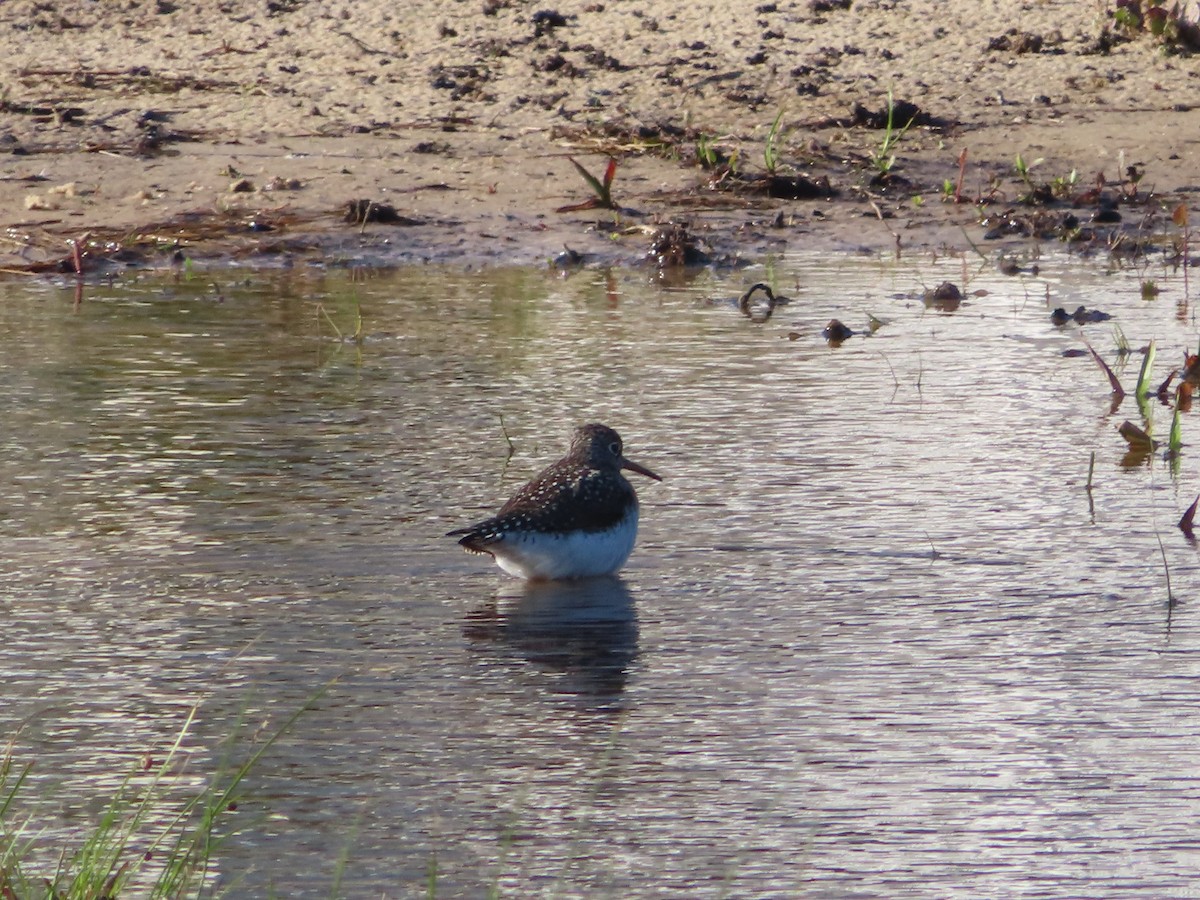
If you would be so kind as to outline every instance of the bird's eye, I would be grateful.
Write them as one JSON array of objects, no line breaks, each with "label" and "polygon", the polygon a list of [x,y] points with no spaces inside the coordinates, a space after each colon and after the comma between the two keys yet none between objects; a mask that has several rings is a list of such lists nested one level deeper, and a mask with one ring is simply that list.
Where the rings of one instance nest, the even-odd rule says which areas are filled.
[{"label": "bird's eye", "polygon": [[610,451],[613,455],[620,456],[622,448],[620,442],[612,442],[609,447]]}]

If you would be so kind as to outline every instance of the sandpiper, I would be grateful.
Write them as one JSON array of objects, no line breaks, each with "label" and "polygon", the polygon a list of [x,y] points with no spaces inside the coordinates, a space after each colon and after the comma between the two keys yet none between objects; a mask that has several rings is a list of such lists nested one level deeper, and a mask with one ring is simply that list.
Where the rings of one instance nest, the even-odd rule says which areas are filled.
[{"label": "sandpiper", "polygon": [[661,482],[660,476],[623,456],[623,442],[615,430],[597,423],[577,428],[568,454],[518,490],[496,515],[472,526],[447,533],[461,538],[458,542],[470,552],[490,554],[505,572],[534,581],[580,578],[612,574],[622,567],[633,549],[638,523],[638,500],[633,487],[620,471],[624,468]]}]

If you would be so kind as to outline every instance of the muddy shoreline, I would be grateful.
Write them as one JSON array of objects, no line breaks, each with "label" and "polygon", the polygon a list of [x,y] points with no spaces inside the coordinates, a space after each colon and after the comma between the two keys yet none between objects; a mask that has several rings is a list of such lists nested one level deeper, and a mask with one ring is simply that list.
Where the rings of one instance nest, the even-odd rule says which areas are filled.
[{"label": "muddy shoreline", "polygon": [[[81,0],[17,0],[0,8],[5,48],[0,119],[0,194],[5,216],[0,268],[7,272],[97,271],[198,261],[286,264],[302,259],[365,266],[434,261],[468,265],[570,263],[732,265],[789,250],[952,250],[1055,241],[1083,251],[1182,253],[1187,210],[1200,188],[1200,115],[1191,106],[1200,68],[1189,47],[1114,26],[1113,9],[1074,3],[766,2],[735,17],[713,2],[668,11],[646,0],[541,5],[508,0],[434,4],[199,1],[185,10],[164,0],[98,6]],[[610,210],[574,165],[600,180],[614,158]]]}]

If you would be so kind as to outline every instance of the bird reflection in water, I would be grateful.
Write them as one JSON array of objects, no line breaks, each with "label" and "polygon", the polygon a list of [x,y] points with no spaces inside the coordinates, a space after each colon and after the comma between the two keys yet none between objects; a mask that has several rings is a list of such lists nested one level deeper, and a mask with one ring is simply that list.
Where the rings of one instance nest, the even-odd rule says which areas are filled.
[{"label": "bird reflection in water", "polygon": [[500,644],[539,668],[557,675],[552,688],[555,692],[596,699],[616,699],[625,689],[629,668],[637,653],[639,633],[633,598],[625,584],[618,577],[603,577],[576,581],[534,582],[506,589],[484,605],[468,613],[463,634],[477,645]]}]

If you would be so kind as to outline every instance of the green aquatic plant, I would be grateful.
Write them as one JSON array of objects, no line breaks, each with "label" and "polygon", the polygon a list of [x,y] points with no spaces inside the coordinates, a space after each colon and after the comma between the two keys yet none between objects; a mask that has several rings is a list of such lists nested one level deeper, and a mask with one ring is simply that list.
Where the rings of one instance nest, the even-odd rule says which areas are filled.
[{"label": "green aquatic plant", "polygon": [[329,313],[324,304],[319,302],[317,306],[318,319],[317,324],[319,337],[321,329],[321,322],[324,321],[333,330],[336,341],[344,343],[348,341],[361,346],[365,340],[364,323],[360,303],[355,299],[354,314],[354,331],[347,337],[338,326]]},{"label": "green aquatic plant", "polygon": [[[145,762],[127,776],[109,800],[99,818],[75,849],[62,848],[53,871],[47,872],[38,862],[40,831],[30,819],[13,822],[20,792],[26,785],[34,763],[18,767],[15,761],[15,736],[0,760],[0,898],[7,900],[96,900],[134,894],[153,899],[201,895],[209,879],[210,861],[219,844],[216,833],[219,826],[228,834],[237,829],[231,819],[243,780],[262,758],[328,688],[327,684],[264,739],[250,755],[231,772],[217,772],[202,789],[171,813],[163,796],[182,769],[183,746],[201,706],[194,705],[160,763]],[[144,833],[147,827],[153,829],[149,839]]]},{"label": "green aquatic plant", "polygon": [[1144,357],[1137,381],[1136,388],[1136,393],[1137,397],[1141,398],[1152,392],[1150,386],[1150,379],[1156,353],[1156,342],[1152,340],[1148,346],[1146,353]]},{"label": "green aquatic plant", "polygon": [[1168,441],[1168,450],[1173,454],[1178,454],[1182,449],[1181,426],[1181,408],[1177,399],[1174,409],[1172,421]]},{"label": "green aquatic plant", "polygon": [[1131,354],[1132,350],[1129,344],[1128,340],[1119,324],[1115,323],[1112,325],[1113,331],[1114,342],[1116,346],[1116,351],[1118,356],[1123,358]]}]

